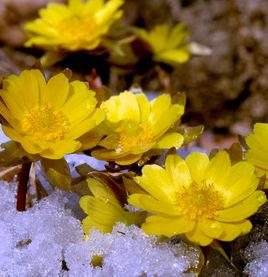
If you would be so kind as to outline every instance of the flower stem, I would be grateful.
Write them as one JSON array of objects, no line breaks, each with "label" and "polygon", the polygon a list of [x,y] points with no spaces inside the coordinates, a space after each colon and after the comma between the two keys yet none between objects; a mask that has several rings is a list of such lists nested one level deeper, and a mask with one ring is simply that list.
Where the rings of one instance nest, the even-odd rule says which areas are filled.
[{"label": "flower stem", "polygon": [[17,211],[25,211],[26,207],[26,203],[27,185],[28,183],[30,170],[31,166],[31,162],[25,162],[27,163],[23,163],[22,166],[21,171],[19,175],[19,180],[17,192],[17,206],[16,204]]}]

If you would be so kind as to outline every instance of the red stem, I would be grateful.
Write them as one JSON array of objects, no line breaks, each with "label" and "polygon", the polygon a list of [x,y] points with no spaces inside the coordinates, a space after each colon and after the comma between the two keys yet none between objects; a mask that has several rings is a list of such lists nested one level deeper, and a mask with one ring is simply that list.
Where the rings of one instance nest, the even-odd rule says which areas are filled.
[{"label": "red stem", "polygon": [[31,166],[31,162],[25,162],[27,163],[23,163],[22,166],[21,171],[19,175],[19,181],[17,191],[17,206],[16,204],[17,211],[25,211],[26,209],[26,203],[27,185],[28,183],[30,170]]}]

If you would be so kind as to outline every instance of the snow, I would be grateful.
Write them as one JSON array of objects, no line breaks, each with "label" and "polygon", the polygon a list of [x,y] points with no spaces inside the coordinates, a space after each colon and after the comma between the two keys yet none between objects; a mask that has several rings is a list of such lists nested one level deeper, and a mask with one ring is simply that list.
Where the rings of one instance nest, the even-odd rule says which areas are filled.
[{"label": "snow", "polygon": [[[84,237],[80,221],[75,218],[71,210],[67,208],[71,194],[56,190],[47,197],[35,204],[25,212],[16,212],[15,207],[16,184],[0,181],[0,277],[33,277],[62,276],[66,277],[79,276],[113,276],[117,277],[130,276],[140,276],[145,273],[149,276],[193,276],[185,272],[189,269],[198,265],[199,253],[197,249],[182,242],[178,244],[156,243],[156,237],[145,235],[142,230],[135,226],[127,227],[122,224],[118,223],[111,234],[103,234],[96,230],[92,231],[88,240],[84,241]],[[103,259],[103,266],[94,268],[90,262],[94,255],[101,255]],[[64,260],[68,268],[65,272],[62,268]]]},{"label": "snow", "polygon": [[4,133],[1,127],[0,128],[0,144],[3,143],[4,143],[10,140]]},{"label": "snow", "polygon": [[25,212],[16,212],[15,207],[15,193],[14,186],[1,181],[0,186],[0,239],[1,243],[0,258],[0,277],[12,276],[17,277],[53,276],[57,276],[61,273],[62,255],[64,250],[69,243],[78,241],[84,236],[80,226],[80,222],[72,216],[71,212],[64,208],[64,204],[66,200],[61,192],[57,191],[45,199],[41,201]]},{"label": "snow", "polygon": [[253,242],[246,248],[245,253],[245,259],[249,261],[244,270],[244,272],[250,276],[259,277],[267,277],[268,275],[268,242],[263,240],[258,242]]},{"label": "snow", "polygon": [[68,154],[70,155],[66,155],[65,158],[68,163],[71,170],[71,173],[73,177],[77,177],[79,176],[75,169],[76,166],[86,163],[92,167],[93,168],[100,171],[103,170],[105,170],[105,166],[103,165],[107,164],[107,162],[95,159],[95,158],[82,154]]},{"label": "snow", "polygon": [[[116,277],[131,276],[144,276],[145,273],[147,277],[159,276],[195,276],[191,274],[184,273],[191,267],[197,267],[199,258],[199,253],[197,249],[182,243],[173,245],[166,243],[156,243],[156,237],[145,235],[142,230],[135,226],[127,227],[123,223],[118,223],[114,228],[112,234],[103,234],[94,229],[90,234],[89,239],[85,242],[70,245],[66,250],[65,257],[67,265],[70,269],[66,276],[70,277],[79,276],[112,276]],[[98,267],[94,268],[89,264],[94,254],[103,257],[103,264],[102,268]]]}]

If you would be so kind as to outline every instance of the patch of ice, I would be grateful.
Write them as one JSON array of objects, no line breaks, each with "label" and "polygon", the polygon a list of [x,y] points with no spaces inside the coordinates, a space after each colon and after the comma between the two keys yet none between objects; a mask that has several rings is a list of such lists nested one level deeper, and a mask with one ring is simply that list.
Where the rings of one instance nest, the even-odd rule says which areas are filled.
[{"label": "patch of ice", "polygon": [[245,252],[245,259],[249,261],[244,270],[244,272],[250,276],[259,277],[267,277],[268,275],[268,242],[263,240],[262,241],[256,242],[251,243],[246,249]]}]

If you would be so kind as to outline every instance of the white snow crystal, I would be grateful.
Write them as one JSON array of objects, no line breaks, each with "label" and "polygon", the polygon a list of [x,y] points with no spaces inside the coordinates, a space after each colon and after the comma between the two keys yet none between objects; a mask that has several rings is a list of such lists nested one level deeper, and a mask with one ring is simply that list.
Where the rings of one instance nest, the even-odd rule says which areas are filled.
[{"label": "white snow crystal", "polygon": [[[47,197],[35,204],[25,212],[17,212],[15,208],[16,202],[16,183],[10,184],[0,180],[0,277],[55,277],[59,276],[70,277],[99,277],[103,276],[122,277],[149,276],[192,276],[192,274],[185,273],[188,269],[197,266],[199,259],[199,253],[197,249],[182,243],[177,244],[161,243],[156,243],[156,237],[147,235],[139,228],[134,226],[126,227],[123,223],[118,223],[111,234],[103,234],[96,230],[92,231],[88,240],[83,242],[83,233],[80,222],[67,207],[71,198],[69,194],[56,190]],[[103,257],[103,266],[94,268],[90,263],[93,255],[99,255]],[[68,269],[64,269],[63,263],[66,263]]]},{"label": "white snow crystal", "polygon": [[16,212],[15,207],[15,192],[11,185],[2,181],[0,184],[0,240],[1,244],[0,249],[0,277],[18,277],[59,276],[62,268],[63,251],[67,244],[80,241],[83,236],[79,221],[73,217],[70,211],[64,208],[65,200],[62,193],[58,191],[55,192],[25,212]]},{"label": "white snow crystal", "polygon": [[[82,276],[107,276],[122,277],[129,276],[133,277],[146,275],[147,277],[160,276],[194,276],[185,272],[191,267],[197,266],[199,258],[198,250],[183,243],[173,245],[166,243],[161,243],[157,244],[155,237],[144,234],[142,230],[135,226],[126,227],[123,223],[118,223],[114,228],[112,234],[103,234],[94,229],[90,234],[89,239],[85,242],[70,245],[65,252],[65,258],[69,271],[65,275],[69,277]],[[94,254],[103,257],[103,264],[102,268],[98,267],[94,268],[89,264]]]},{"label": "white snow crystal", "polygon": [[245,257],[249,262],[246,266],[244,270],[244,272],[248,274],[249,276],[260,277],[267,277],[268,275],[268,242],[263,240],[262,241],[256,242],[252,242],[246,249],[245,253]]},{"label": "white snow crystal", "polygon": [[4,143],[10,140],[11,139],[7,137],[4,133],[1,127],[0,128],[0,144],[3,143]]},{"label": "white snow crystal", "polygon": [[105,169],[105,166],[104,166],[107,162],[95,159],[94,157],[88,156],[84,154],[68,154],[70,155],[65,155],[65,158],[69,165],[71,170],[72,176],[76,177],[79,176],[76,171],[75,168],[75,167],[84,163],[86,163],[90,165],[93,168],[100,171]]}]

